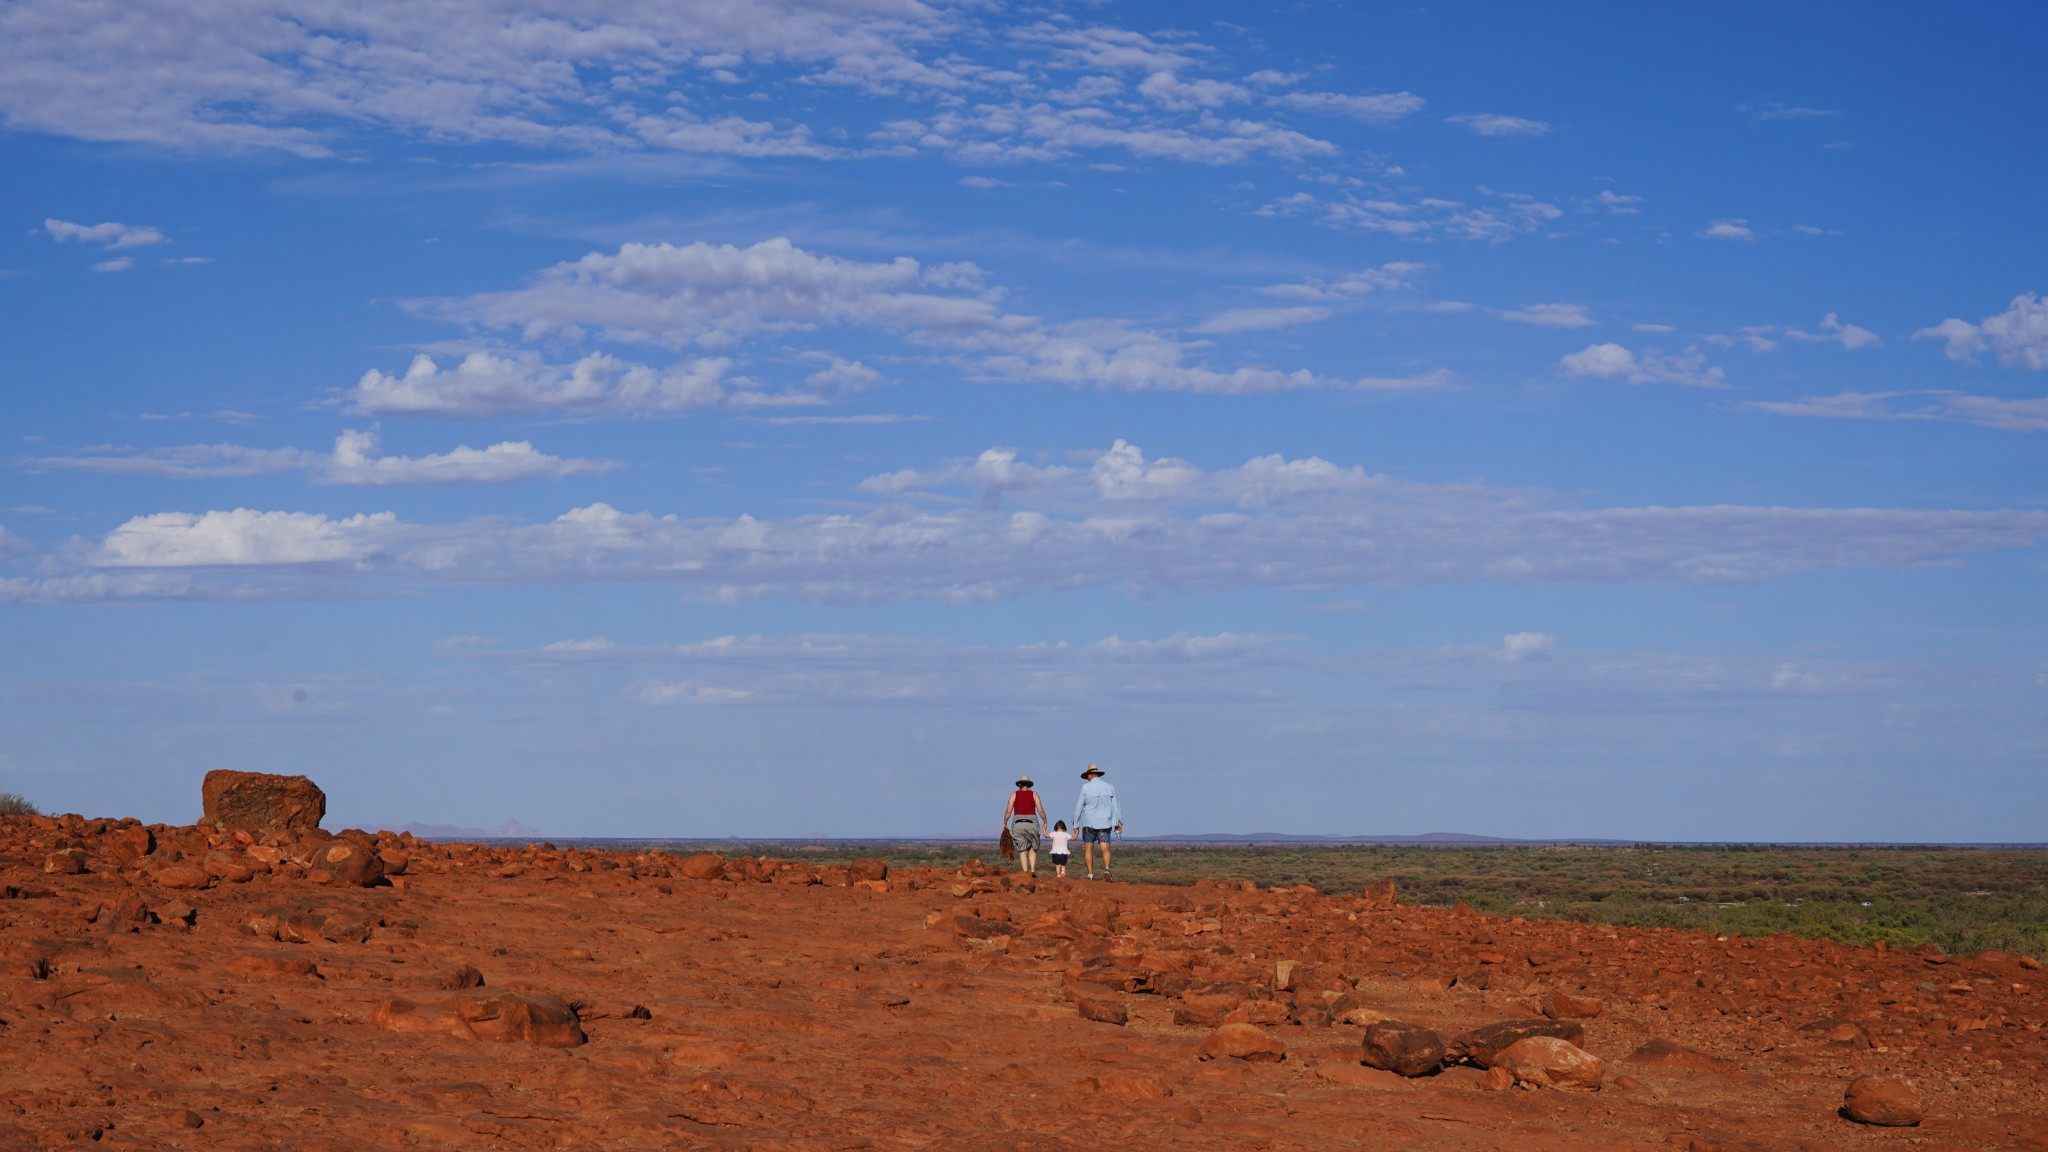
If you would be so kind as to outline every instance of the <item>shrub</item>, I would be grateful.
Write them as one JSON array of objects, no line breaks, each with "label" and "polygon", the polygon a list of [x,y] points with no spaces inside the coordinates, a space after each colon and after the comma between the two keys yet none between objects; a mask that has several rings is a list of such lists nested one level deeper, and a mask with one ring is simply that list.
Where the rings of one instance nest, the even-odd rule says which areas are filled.
[{"label": "shrub", "polygon": [[28,815],[33,816],[42,814],[39,808],[23,796],[12,792],[0,792],[0,815]]}]

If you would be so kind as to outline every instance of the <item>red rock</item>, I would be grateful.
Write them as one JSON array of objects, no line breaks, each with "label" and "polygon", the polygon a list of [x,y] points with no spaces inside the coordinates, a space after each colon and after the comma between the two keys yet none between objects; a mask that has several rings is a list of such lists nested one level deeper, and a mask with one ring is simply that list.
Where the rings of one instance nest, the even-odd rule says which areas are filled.
[{"label": "red rock", "polygon": [[318,967],[310,960],[298,957],[261,955],[243,955],[235,958],[228,963],[229,970],[246,979],[261,979],[277,977],[300,978],[319,978]]},{"label": "red rock", "polygon": [[79,849],[72,848],[55,851],[46,855],[43,865],[43,871],[48,874],[63,875],[75,875],[85,873],[87,865],[87,854]]},{"label": "red rock", "polygon": [[1598,1091],[1604,1078],[1604,1062],[1568,1041],[1549,1036],[1532,1036],[1518,1041],[1494,1057],[1491,1067],[1507,1069],[1517,1083],[1576,1091]]},{"label": "red rock", "polygon": [[1880,1126],[1916,1126],[1925,1118],[1925,1106],[1917,1089],[1904,1077],[1892,1075],[1863,1076],[1852,1082],[1845,1093],[1841,1114],[1859,1123]]},{"label": "red rock", "polygon": [[1539,1007],[1544,1016],[1553,1019],[1590,1019],[1599,1016],[1603,1008],[1602,1002],[1558,989],[1552,989],[1544,995]]},{"label": "red rock", "polygon": [[1362,1042],[1362,1063],[1407,1077],[1425,1075],[1439,1067],[1445,1056],[1445,1045],[1433,1030],[1398,1020],[1383,1019],[1366,1027]]},{"label": "red rock", "polygon": [[1394,882],[1390,880],[1382,880],[1369,885],[1363,890],[1362,897],[1365,906],[1372,909],[1389,910],[1397,905],[1397,894]]},{"label": "red rock", "polygon": [[1856,1048],[1868,1048],[1872,1044],[1865,1030],[1855,1022],[1831,1018],[1824,1018],[1802,1026],[1799,1030],[1802,1034],[1833,1046]]},{"label": "red rock", "polygon": [[412,855],[398,848],[386,846],[377,850],[385,876],[403,876],[409,870]]},{"label": "red rock", "polygon": [[720,856],[710,853],[696,853],[684,859],[679,868],[681,875],[685,878],[695,880],[714,880],[719,879],[728,873],[727,862]]},{"label": "red rock", "polygon": [[1097,995],[1083,993],[1075,996],[1075,1004],[1082,1019],[1122,1026],[1128,1021],[1128,1010],[1121,1000],[1113,994]]},{"label": "red rock", "polygon": [[1198,1050],[1198,1058],[1205,1061],[1225,1057],[1254,1062],[1271,1062],[1285,1059],[1286,1046],[1280,1039],[1249,1023],[1225,1023],[1205,1038]]},{"label": "red rock", "polygon": [[326,795],[306,776],[290,776],[222,770],[208,771],[202,783],[203,812],[200,823],[203,827],[245,830],[256,833],[287,829],[317,828],[326,811]]},{"label": "red rock", "polygon": [[1520,1040],[1532,1037],[1545,1036],[1576,1043],[1584,1037],[1583,1026],[1571,1020],[1513,1020],[1483,1026],[1450,1038],[1446,1043],[1446,1058],[1466,1060],[1482,1068],[1490,1067],[1497,1055]]},{"label": "red rock", "polygon": [[1703,1072],[1725,1073],[1737,1070],[1741,1065],[1735,1060],[1715,1056],[1684,1047],[1666,1039],[1654,1038],[1631,1053],[1626,1059],[1628,1063]]},{"label": "red rock", "polygon": [[849,869],[853,876],[860,880],[875,881],[886,881],[889,877],[889,865],[885,860],[877,858],[860,858],[851,862]]},{"label": "red rock", "polygon": [[439,980],[439,987],[450,990],[461,990],[482,987],[485,983],[484,976],[476,966],[465,964],[448,972]]},{"label": "red rock", "polygon": [[1227,1016],[1244,1001],[1241,995],[1223,994],[1185,995],[1176,1003],[1173,1014],[1174,1023],[1178,1025],[1214,1028],[1224,1023]]},{"label": "red rock", "polygon": [[315,850],[309,876],[313,870],[328,873],[327,883],[343,887],[371,887],[385,879],[382,858],[371,848],[352,839],[337,837]]},{"label": "red rock", "polygon": [[1484,1072],[1477,1084],[1482,1090],[1493,1091],[1502,1091],[1513,1087],[1515,1082],[1513,1074],[1505,1067],[1497,1064]]},{"label": "red rock", "polygon": [[438,1034],[467,1039],[503,1042],[524,1041],[546,1047],[576,1047],[587,1041],[573,1010],[560,998],[526,993],[502,992],[459,996],[453,1002],[426,1006],[396,997],[383,1002],[373,1009],[369,1021],[373,1027],[393,1032]]},{"label": "red rock", "polygon": [[203,866],[186,861],[180,861],[163,866],[150,874],[150,880],[162,887],[177,890],[198,890],[210,887],[214,878]]},{"label": "red rock", "polygon": [[134,824],[110,832],[102,841],[102,850],[110,857],[124,864],[131,863],[155,851],[155,838],[149,827],[139,824]]}]

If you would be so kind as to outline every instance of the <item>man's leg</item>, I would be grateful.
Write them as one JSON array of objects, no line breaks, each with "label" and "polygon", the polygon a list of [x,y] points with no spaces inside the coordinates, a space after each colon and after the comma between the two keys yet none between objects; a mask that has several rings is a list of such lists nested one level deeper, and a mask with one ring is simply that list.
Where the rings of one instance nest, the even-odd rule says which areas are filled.
[{"label": "man's leg", "polygon": [[1107,876],[1111,869],[1111,843],[1108,839],[1104,839],[1101,845],[1103,853],[1104,864],[1103,865],[1104,875]]},{"label": "man's leg", "polygon": [[1086,838],[1085,829],[1083,833],[1084,838],[1083,843],[1087,877],[1092,879],[1094,875],[1094,841]]}]

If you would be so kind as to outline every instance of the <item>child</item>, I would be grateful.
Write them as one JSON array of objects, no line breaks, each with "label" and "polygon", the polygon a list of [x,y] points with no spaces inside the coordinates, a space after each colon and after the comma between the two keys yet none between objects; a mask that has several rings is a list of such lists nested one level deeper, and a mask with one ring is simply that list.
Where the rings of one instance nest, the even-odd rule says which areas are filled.
[{"label": "child", "polygon": [[1055,867],[1055,877],[1066,877],[1066,866],[1069,856],[1069,844],[1072,834],[1068,831],[1066,821],[1056,821],[1053,831],[1049,834],[1051,841],[1050,858]]}]

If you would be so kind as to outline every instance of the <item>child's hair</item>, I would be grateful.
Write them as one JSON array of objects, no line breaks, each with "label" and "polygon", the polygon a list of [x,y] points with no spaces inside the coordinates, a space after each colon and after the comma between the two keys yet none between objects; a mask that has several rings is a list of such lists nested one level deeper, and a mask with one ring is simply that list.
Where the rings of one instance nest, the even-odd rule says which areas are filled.
[{"label": "child's hair", "polygon": [[1066,830],[1067,826],[1065,820],[1061,820],[1055,822],[1055,830]]}]

